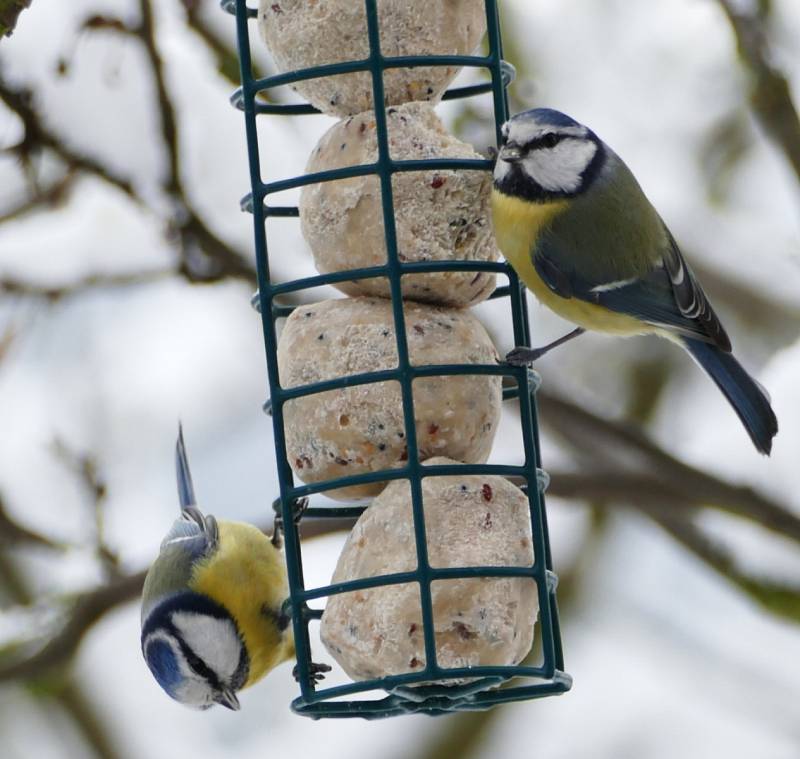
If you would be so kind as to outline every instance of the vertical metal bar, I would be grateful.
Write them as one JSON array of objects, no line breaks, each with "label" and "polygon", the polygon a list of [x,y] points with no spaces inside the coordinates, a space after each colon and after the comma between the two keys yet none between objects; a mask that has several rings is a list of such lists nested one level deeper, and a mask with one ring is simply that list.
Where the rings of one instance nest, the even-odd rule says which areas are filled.
[{"label": "vertical metal bar", "polygon": [[[282,516],[286,535],[285,548],[297,661],[300,674],[305,675],[309,672],[310,656],[307,622],[303,613],[304,602],[297,597],[297,590],[304,590],[298,537],[292,511],[292,502],[286,492],[293,484],[293,475],[287,459],[283,412],[283,401],[280,396],[279,376],[277,361],[277,338],[272,312],[273,297],[271,288],[265,223],[263,187],[256,121],[256,115],[246,0],[236,0],[236,20],[250,176],[253,193],[254,238],[262,324],[270,393]],[[307,676],[300,676],[300,686],[303,697],[307,698],[313,691]]]},{"label": "vertical metal bar", "polygon": [[[528,481],[528,496],[535,551],[535,563],[539,570],[537,574],[537,588],[539,600],[542,644],[545,668],[550,672],[556,666],[563,668],[560,645],[554,646],[553,634],[558,632],[558,622],[554,593],[549,592],[545,571],[552,568],[548,531],[543,496],[538,489],[538,478],[531,476]],[[503,86],[501,65],[503,56],[498,4],[496,0],[486,0],[487,26],[492,67],[496,136],[499,145],[501,125],[509,118],[508,90]],[[534,476],[541,466],[537,411],[527,372],[523,370],[518,372],[520,411],[526,466]],[[515,345],[530,345],[530,328],[526,292],[516,272],[508,266]]]},{"label": "vertical metal bar", "polygon": [[380,46],[379,24],[376,0],[365,0],[369,41],[374,108],[378,146],[378,173],[380,180],[388,268],[395,327],[407,449],[418,567],[419,585],[427,671],[433,674],[437,667],[430,571],[427,548],[421,480],[421,465],[419,461],[408,348],[402,296],[402,275],[398,253],[392,187],[392,163],[389,146],[383,82],[384,62]]}]

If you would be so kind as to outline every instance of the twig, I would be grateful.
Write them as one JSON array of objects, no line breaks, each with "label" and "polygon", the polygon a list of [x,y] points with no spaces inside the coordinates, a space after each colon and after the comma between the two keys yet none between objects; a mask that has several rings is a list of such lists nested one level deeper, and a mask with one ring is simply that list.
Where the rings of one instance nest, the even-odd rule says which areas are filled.
[{"label": "twig", "polygon": [[32,152],[46,148],[52,150],[68,167],[82,171],[98,178],[122,191],[130,198],[138,202],[138,199],[129,180],[118,175],[110,169],[91,158],[77,153],[46,127],[32,104],[32,93],[24,88],[15,88],[7,84],[0,74],[0,100],[22,120],[25,132],[23,139],[20,143],[8,149],[18,154],[24,159]]},{"label": "twig", "polygon": [[59,550],[65,547],[43,535],[20,525],[7,514],[2,496],[0,494],[0,550],[13,546],[26,545]]},{"label": "twig", "polygon": [[730,552],[707,536],[689,520],[683,519],[666,508],[649,515],[677,541],[771,613],[795,622],[800,622],[800,586],[793,586],[767,579],[755,578],[741,570]]},{"label": "twig", "polygon": [[[213,53],[216,59],[218,72],[234,85],[238,85],[240,81],[239,60],[238,55],[235,50],[228,45],[204,19],[202,8],[205,0],[180,0],[186,11],[186,18],[187,26],[195,32],[206,44]],[[263,79],[268,75],[253,63],[253,74],[256,79]],[[265,99],[265,93],[259,93],[259,97]],[[270,94],[270,101],[274,101],[274,97]]]},{"label": "twig", "polygon": [[752,76],[753,82],[750,98],[751,107],[765,132],[782,150],[800,182],[800,118],[793,102],[789,82],[782,72],[772,64],[765,24],[764,14],[758,11],[751,13],[740,12],[731,0],[717,0],[728,19],[735,34],[739,55]]},{"label": "twig", "polygon": [[645,467],[645,472],[667,491],[678,489],[687,502],[708,506],[749,518],[767,528],[796,540],[800,540],[800,519],[788,509],[758,493],[749,487],[732,485],[680,461],[659,447],[636,427],[600,417],[541,389],[537,396],[543,412],[541,419],[555,434],[569,438],[570,444],[591,453],[601,449],[611,453],[619,463],[619,474],[631,471],[631,467]]},{"label": "twig", "polygon": [[176,113],[166,87],[163,62],[155,41],[155,32],[152,7],[149,0],[138,0],[141,17],[141,25],[136,35],[139,37],[145,47],[147,55],[150,61],[157,95],[158,107],[161,119],[162,136],[167,152],[169,169],[163,187],[171,196],[183,196],[184,192],[180,175]]},{"label": "twig", "polygon": [[[49,697],[71,716],[89,746],[100,759],[116,759],[119,755],[114,749],[112,740],[103,727],[103,722],[95,712],[81,687],[77,684],[72,676],[68,676],[47,682],[39,681],[35,683],[36,687],[30,691],[38,697]],[[0,588],[18,604],[30,604],[34,598],[22,574],[16,568],[8,555],[0,552]]]},{"label": "twig", "polygon": [[54,207],[64,202],[74,182],[76,175],[74,169],[70,169],[58,180],[45,189],[37,191],[14,207],[0,214],[0,224],[23,217],[44,207]]},{"label": "twig", "polygon": [[[40,650],[33,654],[8,663],[0,662],[0,682],[19,679],[26,680],[39,678],[68,662],[91,627],[109,611],[140,596],[146,572],[141,572],[112,578],[104,585],[75,597],[66,625]],[[307,540],[348,529],[354,520],[305,520],[300,526],[302,539]]]},{"label": "twig", "polygon": [[[176,112],[167,88],[163,62],[156,42],[152,4],[150,0],[139,0],[141,25],[136,35],[142,42],[151,65],[161,122],[162,139],[168,156],[168,171],[163,183],[163,188],[176,205],[175,216],[175,225],[181,240],[181,261],[180,272],[190,281],[207,283],[230,277],[244,280],[253,286],[256,276],[253,267],[246,263],[246,259],[212,232],[191,205],[186,194],[181,175],[179,142]],[[206,272],[201,272],[191,265],[191,250],[194,242],[210,260],[211,265]]]},{"label": "twig", "polygon": [[105,585],[78,597],[64,627],[43,649],[31,656],[8,664],[0,668],[0,682],[16,679],[35,679],[41,677],[54,668],[68,661],[89,629],[106,613],[117,606],[134,598],[140,593],[144,581],[145,571],[116,578]]},{"label": "twig", "polygon": [[107,275],[92,275],[68,284],[53,286],[45,286],[8,277],[0,278],[0,292],[13,295],[44,299],[51,303],[81,295],[91,290],[100,289],[128,287],[151,283],[167,279],[180,273],[176,270],[168,269]]},{"label": "twig", "polygon": [[81,454],[69,448],[63,440],[57,438],[54,442],[54,448],[57,455],[80,479],[89,496],[95,525],[95,549],[98,560],[104,569],[107,577],[112,578],[121,576],[119,557],[104,540],[104,509],[107,496],[107,487],[104,479],[101,475],[95,457],[85,454]]},{"label": "twig", "polygon": [[12,34],[16,26],[20,13],[31,4],[32,0],[0,0],[0,38]]}]

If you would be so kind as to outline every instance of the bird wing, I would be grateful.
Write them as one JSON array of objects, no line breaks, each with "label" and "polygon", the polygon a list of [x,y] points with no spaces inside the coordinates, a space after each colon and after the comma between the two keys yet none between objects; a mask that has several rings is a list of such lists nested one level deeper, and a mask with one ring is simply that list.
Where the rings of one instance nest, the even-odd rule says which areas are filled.
[{"label": "bird wing", "polygon": [[663,226],[668,238],[669,244],[663,255],[663,265],[669,277],[674,297],[681,314],[696,321],[711,339],[710,341],[725,352],[731,352],[732,347],[729,338],[700,285],[685,260],[674,238],[665,225]]},{"label": "bird wing", "polygon": [[195,507],[186,507],[182,512],[180,518],[175,521],[161,543],[161,551],[177,546],[194,560],[206,555],[216,549],[219,538],[217,521],[212,515],[205,516]]},{"label": "bird wing", "polygon": [[596,270],[591,279],[577,272],[573,266],[574,257],[566,244],[556,235],[546,233],[539,238],[531,256],[533,265],[539,276],[554,293],[565,298],[576,298],[643,321],[679,334],[717,345],[722,350],[730,352],[731,348],[729,339],[703,291],[684,259],[668,230],[664,227],[668,244],[662,255],[652,262],[648,270],[623,279],[618,271],[607,277],[601,277]]},{"label": "bird wing", "polygon": [[218,526],[214,517],[210,515],[204,516],[197,506],[181,425],[179,423],[179,434],[176,442],[175,457],[177,485],[181,512],[180,518],[176,520],[162,542],[161,547],[162,552],[167,546],[178,546],[194,559],[212,552],[217,546],[219,538]]}]

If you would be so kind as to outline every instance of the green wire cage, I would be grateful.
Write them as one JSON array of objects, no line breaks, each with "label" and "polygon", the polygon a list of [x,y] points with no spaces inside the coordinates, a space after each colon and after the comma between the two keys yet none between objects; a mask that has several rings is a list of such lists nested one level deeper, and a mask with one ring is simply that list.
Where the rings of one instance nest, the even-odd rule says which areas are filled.
[{"label": "green wire cage", "polygon": [[[375,163],[309,174],[275,182],[263,182],[256,122],[260,115],[299,115],[319,113],[309,104],[274,104],[257,99],[257,93],[309,79],[359,71],[371,73],[373,103],[384,103],[384,70],[425,66],[459,66],[486,69],[490,82],[448,90],[445,100],[492,93],[496,136],[508,115],[506,88],[513,78],[513,68],[503,61],[497,0],[485,0],[489,48],[487,56],[453,55],[385,57],[381,54],[377,0],[365,0],[370,55],[365,58],[289,72],[259,80],[253,77],[249,25],[258,13],[243,0],[222,0],[223,9],[235,15],[242,84],[231,100],[244,113],[252,191],[242,200],[242,208],[252,214],[259,290],[255,301],[262,317],[280,495],[274,506],[285,527],[290,609],[295,640],[300,695],[290,705],[296,713],[312,717],[359,717],[372,719],[408,713],[443,714],[456,711],[483,710],[498,704],[563,693],[572,686],[564,667],[555,594],[557,579],[553,572],[543,495],[548,477],[541,469],[535,396],[540,380],[534,371],[505,365],[414,365],[410,364],[401,294],[401,277],[408,273],[450,271],[495,272],[506,277],[509,285],[497,288],[491,297],[508,299],[515,345],[531,345],[525,293],[514,271],[506,263],[481,261],[401,262],[398,256],[391,176],[397,172],[436,170],[491,171],[492,161],[480,159],[393,160],[390,156],[386,111],[376,107],[375,114],[379,157]],[[399,366],[290,388],[281,387],[278,374],[276,322],[293,310],[279,303],[278,297],[337,282],[384,276],[389,279]],[[301,548],[295,517],[300,499],[342,487],[404,478],[410,483],[417,564],[416,570],[309,588],[305,586]],[[287,457],[283,408],[289,400],[322,392],[390,380],[401,386],[408,455],[402,467],[296,486]],[[298,207],[268,205],[269,195],[306,185],[371,174],[379,177],[387,257],[386,264],[277,283],[271,281],[266,227],[273,218],[299,217]],[[399,583],[418,583],[424,636],[425,668],[408,673],[324,688],[315,680],[308,624],[323,614],[308,603],[337,594]],[[433,568],[428,561],[421,478],[460,474],[501,475],[526,483],[535,559],[531,567],[492,566]],[[526,577],[535,579],[539,604],[538,643],[542,652],[540,665],[441,667],[437,662],[431,587],[433,581],[468,577]],[[416,378],[465,374],[502,375],[505,379],[504,399],[518,401],[525,463],[513,465],[477,464],[423,466],[419,460],[411,382]],[[333,507],[312,505],[303,516],[323,519],[358,518],[366,506]]]}]

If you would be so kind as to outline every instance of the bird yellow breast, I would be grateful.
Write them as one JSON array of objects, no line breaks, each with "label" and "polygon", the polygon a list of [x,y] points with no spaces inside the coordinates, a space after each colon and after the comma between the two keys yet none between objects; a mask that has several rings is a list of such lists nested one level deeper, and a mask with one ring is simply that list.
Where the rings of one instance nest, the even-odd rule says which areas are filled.
[{"label": "bird yellow breast", "polygon": [[289,593],[283,557],[266,536],[254,526],[237,522],[219,521],[219,544],[216,553],[195,565],[190,584],[191,589],[208,596],[227,609],[233,617],[243,638],[250,660],[249,677],[244,687],[252,685],[278,664],[293,656],[294,650],[291,628],[280,632],[275,619]]},{"label": "bird yellow breast", "polygon": [[652,330],[649,326],[629,316],[613,312],[603,307],[575,298],[563,298],[552,291],[539,276],[532,262],[532,253],[539,237],[569,205],[569,201],[565,200],[543,203],[537,203],[504,194],[495,189],[492,194],[493,224],[498,247],[528,288],[532,291],[539,301],[563,318],[585,328],[621,335],[638,334]]}]

